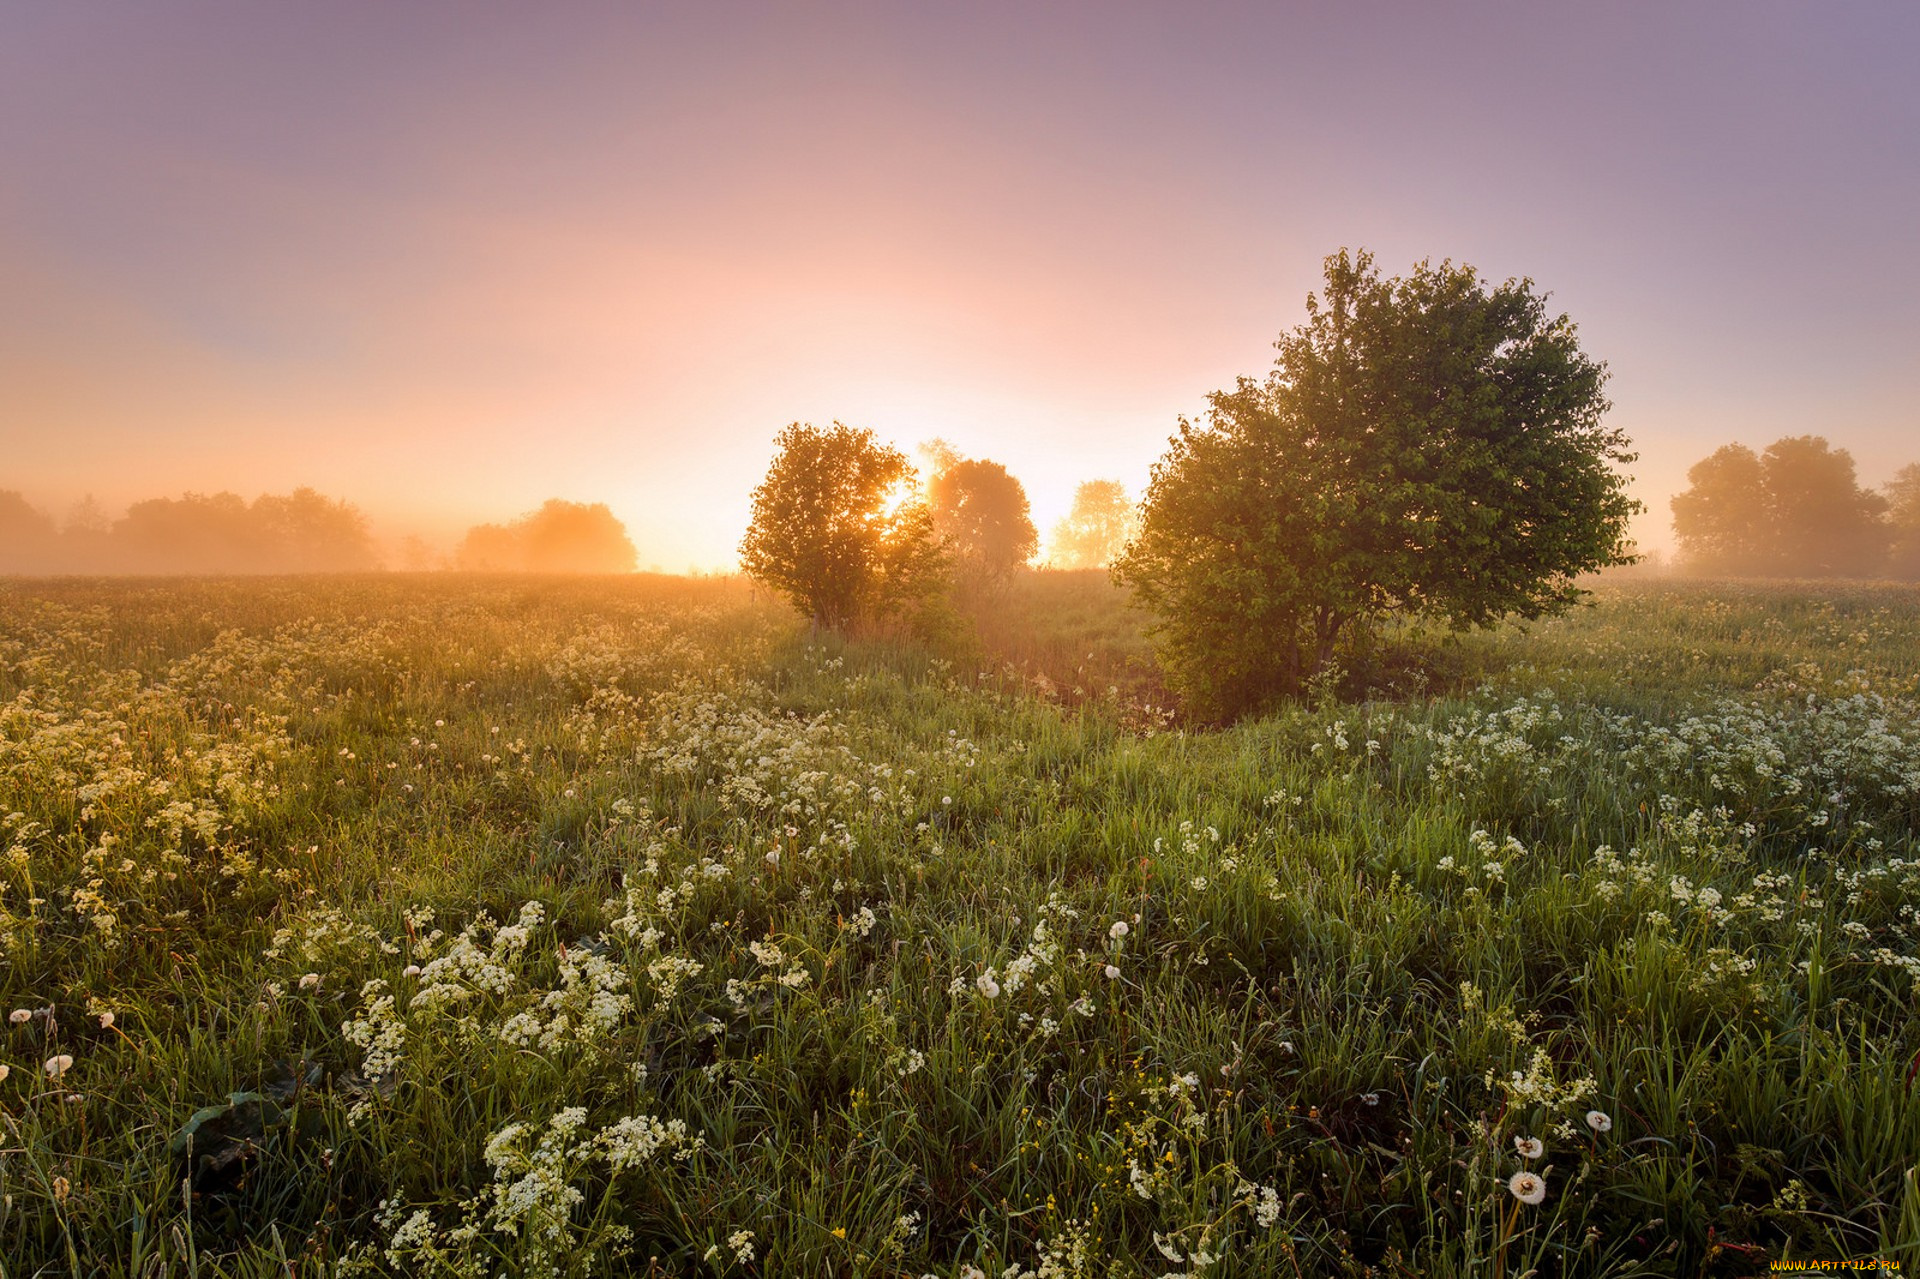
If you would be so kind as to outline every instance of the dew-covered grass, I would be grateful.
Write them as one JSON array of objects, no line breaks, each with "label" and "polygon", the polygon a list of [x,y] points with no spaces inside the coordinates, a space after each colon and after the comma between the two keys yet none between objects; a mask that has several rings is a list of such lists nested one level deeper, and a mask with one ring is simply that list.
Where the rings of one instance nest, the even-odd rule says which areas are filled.
[{"label": "dew-covered grass", "polygon": [[1878,1259],[1920,1267],[1920,593],[1622,583],[1569,618],[1444,643],[1410,633],[1353,658],[1348,693],[1220,730],[1170,716],[1134,615],[1095,578],[1047,574],[1006,587],[976,646],[946,653],[818,636],[737,581],[415,579],[0,583],[0,1017],[0,1275],[50,1274],[1381,1275],[1757,1274],[1779,1259]]}]

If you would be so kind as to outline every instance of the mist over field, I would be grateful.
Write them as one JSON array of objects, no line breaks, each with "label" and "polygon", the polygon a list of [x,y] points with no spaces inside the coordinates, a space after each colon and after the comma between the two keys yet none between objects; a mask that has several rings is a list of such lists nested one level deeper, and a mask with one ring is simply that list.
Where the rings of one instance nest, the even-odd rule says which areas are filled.
[{"label": "mist over field", "polygon": [[0,1276],[872,1276],[876,1279],[1610,1279],[1920,1268],[1920,240],[1920,14],[1902,3],[1645,6],[1106,4],[282,7],[105,3],[0,7]]}]

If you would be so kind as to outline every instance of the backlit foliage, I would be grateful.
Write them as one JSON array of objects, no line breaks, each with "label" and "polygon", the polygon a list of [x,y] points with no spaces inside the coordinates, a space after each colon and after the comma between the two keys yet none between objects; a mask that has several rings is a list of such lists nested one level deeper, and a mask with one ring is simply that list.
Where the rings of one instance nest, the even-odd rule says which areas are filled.
[{"label": "backlit foliage", "polygon": [[906,615],[941,587],[943,565],[927,505],[913,494],[915,471],[900,451],[880,443],[870,430],[857,430],[836,422],[830,429],[792,423],[776,439],[777,452],[767,474],[753,494],[751,524],[739,547],[742,570],[779,592],[816,624],[831,627]]},{"label": "backlit foliage", "polygon": [[1604,368],[1581,352],[1571,320],[1551,316],[1528,280],[1487,287],[1470,267],[1422,263],[1405,279],[1382,279],[1367,253],[1327,258],[1325,296],[1308,298],[1308,320],[1275,343],[1281,354],[1265,383],[1243,377],[1233,390],[1216,393],[1204,424],[1182,421],[1144,499],[1141,529],[1114,570],[1160,618],[1155,637],[1162,662],[1193,704],[1213,715],[1234,714],[1297,692],[1330,661],[1344,630],[1367,630],[1388,615],[1429,617],[1464,627],[1561,611],[1578,597],[1576,575],[1630,558],[1622,549],[1627,519],[1637,508],[1615,466],[1632,460],[1624,433],[1602,425]]}]

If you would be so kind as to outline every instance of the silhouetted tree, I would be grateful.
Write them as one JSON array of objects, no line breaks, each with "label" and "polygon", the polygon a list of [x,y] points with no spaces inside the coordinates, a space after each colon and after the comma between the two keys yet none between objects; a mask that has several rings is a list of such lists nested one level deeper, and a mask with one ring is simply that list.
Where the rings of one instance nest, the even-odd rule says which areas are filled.
[{"label": "silhouetted tree", "polygon": [[112,536],[116,561],[137,571],[167,573],[244,573],[268,571],[271,561],[245,499],[229,491],[206,495],[189,492],[178,498],[156,498],[134,503],[114,526]]},{"label": "silhouetted tree", "polygon": [[1763,455],[1771,516],[1780,537],[1781,562],[1788,576],[1871,576],[1883,570],[1888,541],[1885,498],[1857,484],[1854,460],[1846,449],[1833,450],[1826,439],[1816,435],[1778,439]]},{"label": "silhouetted tree", "polygon": [[1581,352],[1571,320],[1551,317],[1528,280],[1487,288],[1468,266],[1420,264],[1407,279],[1381,279],[1367,253],[1328,257],[1324,298],[1308,298],[1308,321],[1279,340],[1277,365],[1264,384],[1243,378],[1234,390],[1214,394],[1205,426],[1184,421],[1152,475],[1139,533],[1113,569],[1158,616],[1153,635],[1164,668],[1194,706],[1214,715],[1235,713],[1296,692],[1329,661],[1342,634],[1393,613],[1431,616],[1458,626],[1489,624],[1510,613],[1532,618],[1564,609],[1579,597],[1575,576],[1623,560],[1627,519],[1637,508],[1614,464],[1632,461],[1623,432],[1602,426],[1604,367]]},{"label": "silhouetted tree", "polygon": [[1029,502],[1022,484],[997,462],[955,458],[930,478],[926,487],[933,529],[959,571],[976,580],[995,581],[1030,560],[1038,547],[1038,535],[1030,516]]},{"label": "silhouetted tree", "polygon": [[751,522],[738,551],[746,573],[779,591],[816,624],[836,627],[906,611],[939,588],[941,562],[927,506],[913,497],[915,470],[897,449],[880,444],[870,430],[856,430],[837,422],[828,430],[793,422],[776,437],[777,453],[764,480],[753,492]]},{"label": "silhouetted tree", "polygon": [[35,508],[18,491],[0,491],[0,574],[44,572],[53,566],[58,550],[58,531],[51,517]]},{"label": "silhouetted tree", "polygon": [[408,534],[401,539],[399,546],[400,565],[408,572],[424,572],[446,567],[443,559],[425,539],[417,534]]},{"label": "silhouetted tree", "polygon": [[365,571],[379,565],[365,516],[348,502],[329,500],[309,487],[300,487],[287,496],[263,495],[255,500],[249,513],[260,550],[275,571],[310,572]]},{"label": "silhouetted tree", "polygon": [[59,560],[62,571],[87,572],[110,572],[115,566],[112,522],[104,509],[91,493],[70,507],[61,531]]},{"label": "silhouetted tree", "polygon": [[207,495],[188,493],[177,499],[157,498],[135,503],[113,527],[109,539],[109,557],[115,567],[150,572],[183,573],[326,572],[364,570],[378,565],[363,513],[346,502],[329,500],[308,487],[284,496],[263,495],[250,504],[231,491]]},{"label": "silhouetted tree", "polygon": [[603,503],[585,504],[553,499],[519,523],[519,531],[524,542],[527,567],[536,572],[569,573],[632,573],[638,554],[621,521]]},{"label": "silhouetted tree", "polygon": [[1105,567],[1118,557],[1138,526],[1137,512],[1120,482],[1111,480],[1089,480],[1077,486],[1069,514],[1055,525],[1049,549],[1049,562],[1057,568],[1086,569]]},{"label": "silhouetted tree", "polygon": [[551,498],[537,510],[507,525],[482,524],[470,528],[456,554],[457,566],[468,571],[527,571],[551,573],[631,573],[637,561],[637,552],[623,525],[604,503],[584,504]]},{"label": "silhouetted tree", "polygon": [[1671,500],[1675,537],[1685,563],[1696,571],[1737,575],[1767,572],[1774,562],[1777,541],[1769,510],[1765,470],[1758,454],[1738,443],[1723,446],[1688,470],[1689,488]]},{"label": "silhouetted tree", "polygon": [[456,552],[455,561],[458,569],[473,572],[525,571],[524,546],[513,527],[494,524],[481,524],[469,528]]},{"label": "silhouetted tree", "polygon": [[1723,447],[1689,471],[1690,488],[1672,499],[1675,535],[1690,567],[1707,572],[1803,577],[1872,575],[1883,568],[1887,549],[1886,498],[1858,486],[1852,455],[1816,435],[1777,439],[1761,456],[1738,444]]},{"label": "silhouetted tree", "polygon": [[1900,469],[1883,490],[1888,506],[1888,524],[1892,542],[1888,570],[1895,576],[1905,579],[1920,579],[1920,464],[1910,464]]}]

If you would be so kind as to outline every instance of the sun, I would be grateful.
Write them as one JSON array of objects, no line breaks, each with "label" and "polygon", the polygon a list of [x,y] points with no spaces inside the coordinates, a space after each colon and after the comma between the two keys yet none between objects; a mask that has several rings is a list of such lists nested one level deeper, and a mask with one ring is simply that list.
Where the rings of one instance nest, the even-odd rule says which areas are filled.
[{"label": "sun", "polygon": [[925,495],[922,486],[914,479],[903,479],[897,482],[884,493],[881,500],[880,513],[883,518],[891,519],[899,514],[909,504],[923,500]]}]

